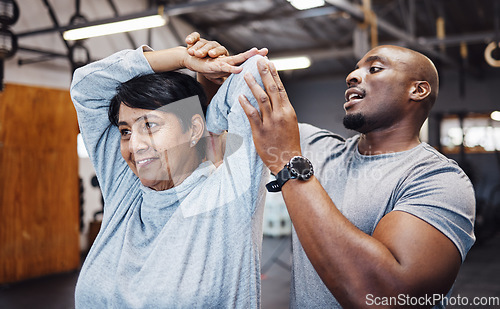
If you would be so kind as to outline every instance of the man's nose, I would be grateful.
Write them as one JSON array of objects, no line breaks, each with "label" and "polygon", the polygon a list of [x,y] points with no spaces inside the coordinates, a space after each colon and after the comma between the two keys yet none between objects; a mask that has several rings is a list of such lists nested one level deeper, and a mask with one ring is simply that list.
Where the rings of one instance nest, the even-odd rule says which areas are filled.
[{"label": "man's nose", "polygon": [[361,78],[360,74],[359,69],[357,69],[353,71],[347,76],[346,81],[347,86],[350,87],[358,84],[361,82]]},{"label": "man's nose", "polygon": [[138,153],[147,150],[149,147],[148,141],[148,137],[140,134],[136,132],[132,132],[130,138],[129,145],[129,149],[131,153]]}]

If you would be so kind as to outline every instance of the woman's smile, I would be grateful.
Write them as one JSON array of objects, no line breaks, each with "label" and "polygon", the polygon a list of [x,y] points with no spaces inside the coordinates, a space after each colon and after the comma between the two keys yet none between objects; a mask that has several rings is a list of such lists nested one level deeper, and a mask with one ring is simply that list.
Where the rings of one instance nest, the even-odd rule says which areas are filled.
[{"label": "woman's smile", "polygon": [[151,158],[147,158],[138,160],[135,161],[136,165],[138,168],[142,168],[147,166],[154,162],[154,161],[160,159],[157,157],[149,157]]}]

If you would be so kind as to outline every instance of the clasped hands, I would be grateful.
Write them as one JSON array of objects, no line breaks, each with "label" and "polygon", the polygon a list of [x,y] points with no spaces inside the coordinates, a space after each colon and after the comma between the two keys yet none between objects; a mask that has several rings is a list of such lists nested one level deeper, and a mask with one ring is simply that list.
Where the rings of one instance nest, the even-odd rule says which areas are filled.
[{"label": "clasped hands", "polygon": [[231,74],[236,73],[234,74],[240,73],[242,68],[238,66],[254,55],[266,56],[268,52],[267,48],[260,49],[254,48],[236,55],[230,56],[226,48],[215,41],[209,41],[200,37],[199,32],[193,32],[186,37],[185,41],[187,45],[187,50],[188,54],[183,61],[185,67],[191,70],[199,73],[209,80],[217,84],[222,84],[225,78]]},{"label": "clasped hands", "polygon": [[[254,143],[259,156],[275,176],[294,155],[301,155],[300,138],[296,114],[290,102],[282,82],[273,63],[266,58],[258,59],[257,67],[265,89],[262,89],[250,72],[244,76],[246,82],[257,101],[259,109],[250,104],[249,98],[243,95],[239,96],[239,101],[250,122]],[[190,56],[185,61],[185,66],[204,75],[207,79],[219,84],[231,73],[240,73],[242,68],[237,66],[256,54],[266,56],[268,52],[266,48],[259,50],[254,48],[234,56],[229,56],[227,49],[216,42],[202,39],[198,33],[194,32],[186,37],[187,51]]]}]

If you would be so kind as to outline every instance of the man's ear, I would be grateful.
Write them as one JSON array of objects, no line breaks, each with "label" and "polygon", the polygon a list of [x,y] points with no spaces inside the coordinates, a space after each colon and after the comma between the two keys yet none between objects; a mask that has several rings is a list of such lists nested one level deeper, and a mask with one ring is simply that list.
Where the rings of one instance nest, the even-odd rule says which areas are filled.
[{"label": "man's ear", "polygon": [[195,145],[203,136],[205,129],[205,122],[203,117],[199,114],[196,114],[192,116],[191,123],[191,143]]},{"label": "man's ear", "polygon": [[414,101],[421,101],[428,97],[431,93],[432,89],[431,90],[431,85],[426,81],[415,81],[412,86],[410,90],[410,99]]}]

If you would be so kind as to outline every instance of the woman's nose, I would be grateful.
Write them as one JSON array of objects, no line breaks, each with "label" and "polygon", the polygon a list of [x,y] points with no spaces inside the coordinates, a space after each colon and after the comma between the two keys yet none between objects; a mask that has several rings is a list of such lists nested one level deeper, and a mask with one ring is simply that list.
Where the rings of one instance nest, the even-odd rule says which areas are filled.
[{"label": "woman's nose", "polygon": [[136,132],[132,132],[130,138],[129,145],[129,149],[131,153],[139,153],[139,152],[147,150],[149,147],[148,141],[148,137],[144,138],[144,135],[142,135]]}]

